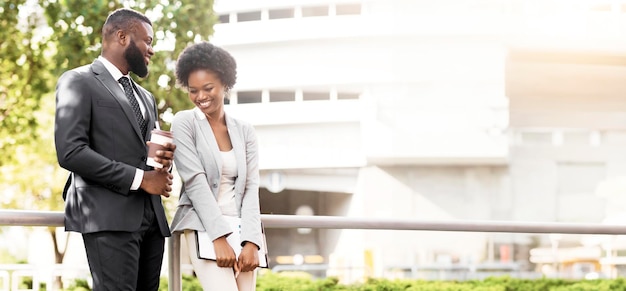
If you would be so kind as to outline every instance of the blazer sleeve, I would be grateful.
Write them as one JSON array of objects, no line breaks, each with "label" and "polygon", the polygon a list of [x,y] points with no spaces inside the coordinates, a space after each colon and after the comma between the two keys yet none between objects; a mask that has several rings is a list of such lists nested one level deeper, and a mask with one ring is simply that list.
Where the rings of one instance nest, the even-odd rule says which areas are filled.
[{"label": "blazer sleeve", "polygon": [[243,123],[242,130],[245,143],[246,163],[246,175],[245,188],[242,199],[241,211],[242,219],[242,227],[241,238],[242,242],[248,241],[254,243],[258,246],[261,246],[262,240],[262,235],[260,213],[259,188],[259,164],[258,143],[256,134],[253,126],[247,123]]},{"label": "blazer sleeve", "polygon": [[128,195],[129,191],[136,169],[135,167],[113,160],[94,150],[94,135],[99,133],[92,132],[94,117],[97,113],[101,115],[107,114],[97,110],[100,101],[96,98],[102,94],[108,94],[107,89],[102,92],[95,92],[102,89],[97,82],[91,71],[85,67],[81,70],[74,70],[64,73],[57,82],[56,95],[55,128],[55,144],[58,162],[60,166],[92,182],[97,183],[111,190],[121,194]]},{"label": "blazer sleeve", "polygon": [[[222,214],[209,184],[207,171],[213,171],[217,173],[219,169],[205,169],[201,161],[201,156],[197,148],[203,148],[206,146],[202,144],[197,145],[196,142],[205,142],[201,139],[197,139],[194,113],[190,110],[177,113],[172,122],[172,131],[176,148],[176,152],[174,156],[175,165],[183,183],[183,190],[191,202],[193,208],[209,237],[213,240],[225,235],[232,233],[229,224],[222,218]],[[205,154],[211,154],[207,144]]]}]

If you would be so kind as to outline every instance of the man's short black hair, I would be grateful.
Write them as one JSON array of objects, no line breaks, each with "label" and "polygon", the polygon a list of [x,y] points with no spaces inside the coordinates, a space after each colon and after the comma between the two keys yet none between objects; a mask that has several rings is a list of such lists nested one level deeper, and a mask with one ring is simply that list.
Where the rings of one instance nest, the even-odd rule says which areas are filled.
[{"label": "man's short black hair", "polygon": [[102,30],[102,34],[103,40],[114,33],[119,30],[129,31],[133,30],[135,26],[141,22],[147,23],[152,27],[152,22],[143,14],[137,11],[131,9],[125,8],[120,8],[110,13],[106,20]]}]

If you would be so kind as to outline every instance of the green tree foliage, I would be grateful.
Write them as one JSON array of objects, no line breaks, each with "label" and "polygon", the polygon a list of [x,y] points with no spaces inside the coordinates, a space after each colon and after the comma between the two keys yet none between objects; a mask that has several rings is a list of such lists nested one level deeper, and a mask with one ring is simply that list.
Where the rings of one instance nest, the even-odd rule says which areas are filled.
[{"label": "green tree foliage", "polygon": [[55,65],[53,70],[53,74],[55,78],[65,71],[77,67],[90,63],[99,55],[101,46],[101,33],[102,25],[108,14],[113,10],[121,7],[121,5],[115,1],[91,0],[45,0],[40,3],[44,7],[48,25],[52,30],[51,42],[55,45],[55,53],[51,60]]},{"label": "green tree foliage", "polygon": [[[190,108],[192,105],[182,90],[175,85],[174,69],[176,58],[184,48],[193,42],[207,40],[213,32],[213,26],[217,19],[212,9],[213,1],[205,0],[192,1],[188,0],[174,1],[152,1],[148,0],[127,2],[122,1],[86,0],[75,0],[53,1],[42,1],[42,5],[45,9],[49,25],[54,31],[52,39],[57,48],[54,57],[55,68],[53,73],[57,76],[69,69],[90,63],[100,54],[102,25],[107,16],[112,10],[126,6],[145,13],[152,20],[155,37],[154,47],[155,53],[151,60],[149,76],[142,80],[137,80],[141,85],[153,93],[157,100],[160,116],[165,113],[172,114],[178,110]],[[162,125],[164,129],[170,129],[167,120]],[[123,5],[132,3],[133,6]]]},{"label": "green tree foliage", "polygon": [[0,65],[0,152],[5,153],[0,161],[0,166],[11,162],[14,157],[13,153],[21,146],[27,146],[37,139],[36,130],[37,126],[35,112],[40,108],[40,101],[45,92],[49,92],[52,81],[49,72],[49,60],[46,55],[47,39],[42,35],[44,30],[41,26],[45,23],[36,7],[27,6],[25,0],[1,0],[0,8]]},{"label": "green tree foliage", "polygon": [[[166,113],[171,114],[183,109],[188,109],[193,106],[184,91],[176,85],[174,73],[175,61],[184,48],[195,42],[208,40],[213,31],[213,26],[217,21],[217,17],[212,10],[213,0],[182,0],[180,1],[173,1],[166,5],[159,4],[154,6],[148,14],[159,15],[155,20],[152,16],[155,35],[155,47],[157,51],[152,58],[149,76],[142,82],[142,86],[153,92],[158,103],[160,114]],[[169,128],[169,124],[162,124],[165,129]]]},{"label": "green tree foliage", "polygon": [[[196,41],[208,40],[217,17],[212,12],[213,1],[206,0],[156,1],[145,0],[133,1],[81,0],[41,0],[37,2],[22,0],[2,0],[0,8],[0,52],[2,56],[0,68],[0,148],[6,157],[0,161],[0,183],[5,194],[10,192],[14,195],[5,195],[0,205],[4,208],[62,210],[61,192],[67,174],[58,168],[53,141],[54,86],[59,75],[64,71],[90,63],[100,54],[101,31],[104,20],[111,11],[124,6],[133,8],[143,12],[153,20],[156,53],[150,65],[151,74],[144,80],[139,80],[140,84],[153,92],[158,101],[160,112],[175,112],[192,106],[182,89],[176,86],[173,70],[177,56],[188,45]],[[163,128],[169,128],[169,124],[163,124]]]}]

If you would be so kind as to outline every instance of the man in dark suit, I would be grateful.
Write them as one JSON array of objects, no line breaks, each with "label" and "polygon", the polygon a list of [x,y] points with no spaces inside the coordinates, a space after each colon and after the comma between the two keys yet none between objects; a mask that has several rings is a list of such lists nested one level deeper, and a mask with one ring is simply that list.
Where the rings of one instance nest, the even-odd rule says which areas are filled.
[{"label": "man in dark suit", "polygon": [[154,53],[152,46],[153,32],[151,21],[144,15],[131,9],[119,9],[109,15],[103,27],[101,55],[91,64],[65,72],[58,80],[56,94],[55,141],[58,161],[61,166],[71,172],[63,194],[65,201],[65,226],[67,231],[74,231],[82,233],[95,290],[158,290],[165,238],[171,235],[160,196],[169,197],[173,177],[168,171],[171,165],[175,148],[174,144],[167,144],[165,150],[158,151],[155,160],[165,167],[155,170],[146,165],[147,155],[147,141],[151,138],[151,129],[158,127],[157,112],[155,100],[151,93],[133,82],[129,75],[130,70],[140,77],[147,77],[149,60]]}]

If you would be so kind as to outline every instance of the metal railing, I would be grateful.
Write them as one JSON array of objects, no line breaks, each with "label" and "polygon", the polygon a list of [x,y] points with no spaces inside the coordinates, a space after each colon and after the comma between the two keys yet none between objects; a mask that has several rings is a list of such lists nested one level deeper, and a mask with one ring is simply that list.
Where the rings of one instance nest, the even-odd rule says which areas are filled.
[{"label": "metal railing", "polygon": [[[592,234],[603,235],[626,235],[626,225],[614,225],[583,223],[531,222],[473,220],[448,220],[444,221],[430,220],[426,221],[422,220],[367,218],[332,216],[309,216],[275,215],[263,214],[261,218],[265,228],[306,228],[329,229],[359,229],[441,231],[480,232],[527,233]],[[0,226],[63,226],[63,212],[45,211],[0,210]],[[180,251],[180,234],[173,234],[168,243],[169,253],[168,267],[169,291],[182,291],[182,285]]]}]

